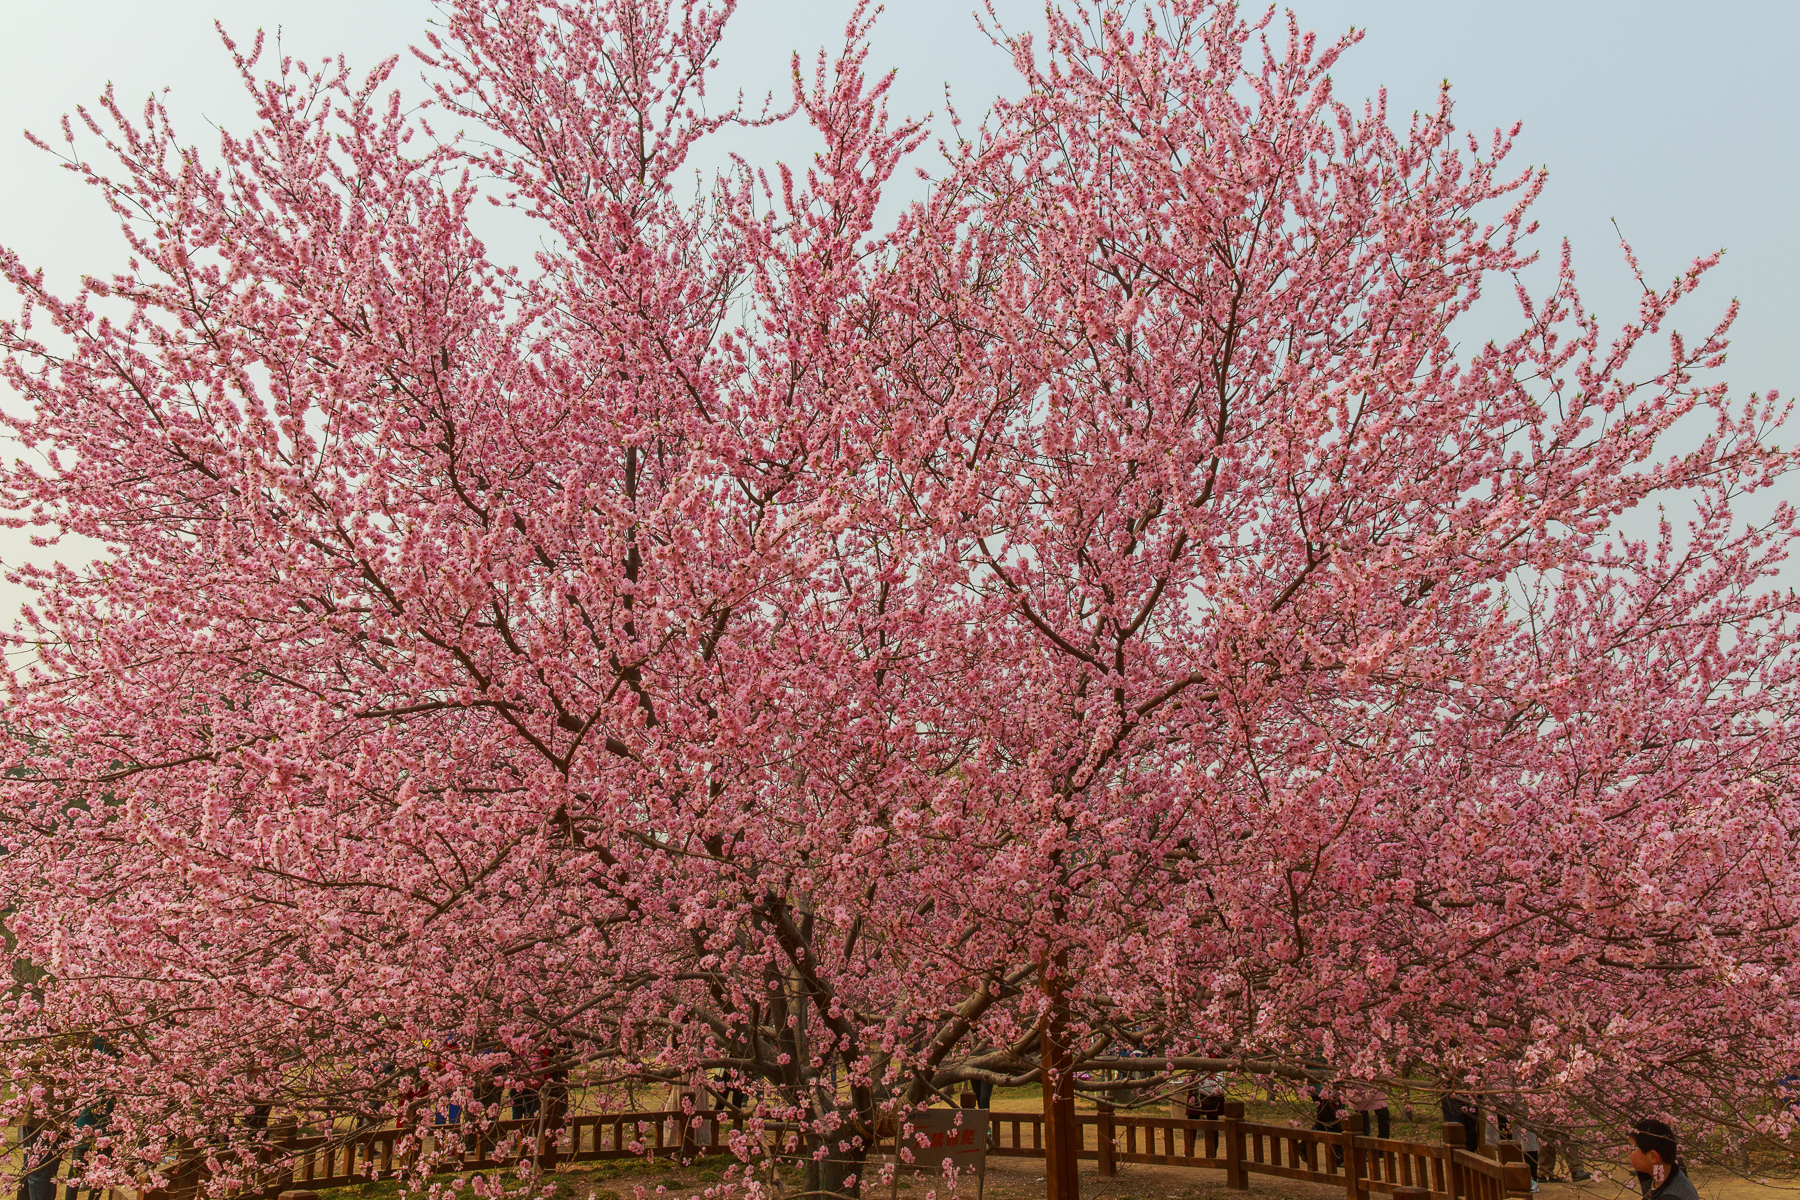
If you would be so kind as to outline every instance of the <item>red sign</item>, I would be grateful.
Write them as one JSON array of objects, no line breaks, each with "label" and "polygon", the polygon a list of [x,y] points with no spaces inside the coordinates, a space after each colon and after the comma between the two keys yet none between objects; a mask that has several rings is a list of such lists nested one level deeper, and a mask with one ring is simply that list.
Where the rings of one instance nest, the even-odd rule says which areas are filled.
[{"label": "red sign", "polygon": [[949,1168],[959,1175],[984,1172],[989,1118],[988,1110],[940,1108],[911,1113],[903,1119],[901,1169],[940,1171]]}]

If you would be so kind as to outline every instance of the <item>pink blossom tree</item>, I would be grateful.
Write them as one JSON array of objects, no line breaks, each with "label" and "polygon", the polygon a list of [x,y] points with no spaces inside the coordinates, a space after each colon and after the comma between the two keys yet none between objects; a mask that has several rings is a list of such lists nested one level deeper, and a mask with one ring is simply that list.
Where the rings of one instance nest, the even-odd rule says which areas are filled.
[{"label": "pink blossom tree", "polygon": [[[1461,357],[1450,330],[1490,275],[1512,276],[1528,262],[1519,243],[1541,176],[1501,177],[1506,138],[1457,150],[1446,97],[1401,138],[1378,105],[1357,114],[1332,100],[1327,72],[1336,57],[1290,26],[1285,45],[1246,70],[1247,28],[1218,6],[1175,6],[1141,29],[1105,5],[1051,18],[1044,53],[1012,43],[1028,90],[970,144],[920,224],[939,229],[888,307],[905,328],[883,387],[902,435],[884,528],[930,511],[938,534],[906,611],[938,613],[959,694],[926,708],[956,713],[995,793],[984,823],[1015,838],[1046,986],[1084,1033],[1111,1011],[1166,1011],[1176,1040],[1275,1051],[1305,1043],[1350,1071],[1379,1078],[1409,1060],[1587,1130],[1706,1099],[1733,1136],[1768,1124],[1765,1086],[1794,1051],[1780,1028],[1793,927],[1793,596],[1767,586],[1793,541],[1789,507],[1760,529],[1732,522],[1732,499],[1783,477],[1792,463],[1766,441],[1784,411],[1771,400],[1737,407],[1695,374],[1722,363],[1728,320],[1647,370],[1633,357],[1712,260],[1656,292],[1610,345],[1580,306],[1566,249],[1553,293],[1524,305],[1519,334]],[[1620,516],[1685,492],[1697,517],[1645,544],[1616,534]],[[1018,901],[983,878],[966,903],[1002,922]],[[1682,422],[1701,431],[1671,456],[1664,436]],[[979,696],[980,662],[1014,664]]]},{"label": "pink blossom tree", "polygon": [[[697,143],[749,114],[706,115],[705,83],[729,2],[456,0],[420,54],[435,106],[409,113],[387,81],[236,52],[259,122],[206,156],[182,145],[160,105],[80,116],[120,165],[103,173],[69,130],[67,160],[119,213],[131,266],[59,298],[16,256],[0,260],[25,309],[0,329],[27,450],[5,476],[17,520],[106,545],[94,567],[18,572],[35,590],[6,721],[4,918],[17,981],[0,1018],[18,1057],[6,1111],[72,1140],[80,1113],[107,1115],[82,1169],[120,1183],[202,1146],[220,1188],[260,1170],[269,1120],[352,1116],[420,1129],[453,1101],[486,1122],[500,1090],[575,1069],[598,1105],[645,1083],[707,1083],[750,1101],[749,1161],[774,1121],[816,1190],[856,1193],[882,1121],[968,1081],[1045,1085],[1056,1200],[1071,1196],[1075,1074],[1127,1041],[1174,1070],[1211,1062],[1478,1088],[1577,1139],[1642,1110],[1736,1139],[1774,1130],[1767,1085],[1800,1051],[1796,990],[1795,597],[1772,584],[1796,533],[1790,509],[1751,527],[1732,502],[1790,477],[1774,397],[1737,404],[1714,382],[1730,320],[1642,365],[1705,260],[1659,291],[1610,343],[1580,304],[1566,252],[1548,296],[1521,290],[1518,334],[1465,353],[1453,326],[1490,284],[1524,270],[1537,175],[1503,173],[1507,139],[1459,139],[1447,103],[1405,128],[1333,97],[1328,70],[1348,47],[1242,20],[1229,3],[1075,4],[1011,47],[1021,89],[954,142],[925,199],[877,229],[877,201],[925,129],[888,118],[862,15],[792,98],[823,146],[806,170],[730,171],[692,202],[676,190]],[[487,198],[540,225],[546,247],[529,266],[495,263],[469,224]],[[1634,541],[1620,521],[1669,501],[1697,515]]]}]

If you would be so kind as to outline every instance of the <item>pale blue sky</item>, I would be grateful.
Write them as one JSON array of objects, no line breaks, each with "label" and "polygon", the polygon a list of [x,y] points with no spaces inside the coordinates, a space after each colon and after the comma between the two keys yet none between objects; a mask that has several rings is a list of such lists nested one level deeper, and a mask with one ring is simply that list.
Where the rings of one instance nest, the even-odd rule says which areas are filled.
[{"label": "pale blue sky", "polygon": [[[1298,0],[1301,23],[1330,36],[1356,25],[1368,35],[1334,73],[1342,96],[1362,98],[1386,83],[1397,119],[1431,103],[1440,79],[1452,80],[1462,128],[1484,132],[1517,119],[1525,123],[1514,162],[1548,165],[1551,185],[1538,210],[1545,253],[1553,260],[1559,236],[1571,238],[1585,295],[1609,324],[1631,317],[1637,292],[1615,247],[1614,218],[1636,245],[1649,277],[1662,281],[1699,254],[1723,247],[1727,257],[1689,306],[1684,328],[1708,326],[1731,296],[1744,301],[1727,376],[1738,392],[1800,389],[1800,73],[1800,0],[1716,0],[1703,4],[1621,0]],[[413,43],[433,11],[423,0],[0,0],[0,239],[65,283],[82,271],[109,271],[119,263],[118,241],[98,199],[17,135],[25,127],[52,134],[60,114],[92,99],[110,79],[130,109],[163,85],[191,139],[211,144],[205,120],[241,126],[247,110],[210,25],[215,16],[236,34],[280,27],[288,51],[306,59],[340,49],[361,65]],[[971,0],[891,0],[878,28],[875,60],[900,68],[895,109],[917,115],[940,107],[946,82],[965,116],[977,115],[997,89],[1011,86],[1009,64],[975,31]],[[849,5],[843,0],[744,0],[726,55],[725,80],[756,92],[786,87],[788,51],[837,44]],[[805,142],[778,132],[753,154],[798,156]],[[1043,5],[1007,0],[996,7],[1023,28]],[[0,558],[24,552],[18,538],[0,540]],[[16,611],[17,596],[0,593],[0,613]]]}]

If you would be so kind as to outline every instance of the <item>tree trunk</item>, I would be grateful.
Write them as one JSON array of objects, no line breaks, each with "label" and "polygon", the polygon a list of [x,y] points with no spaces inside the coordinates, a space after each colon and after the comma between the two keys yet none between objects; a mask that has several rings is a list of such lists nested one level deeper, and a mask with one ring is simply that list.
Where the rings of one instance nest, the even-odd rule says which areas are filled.
[{"label": "tree trunk", "polygon": [[851,1140],[844,1131],[824,1137],[813,1135],[806,1140],[810,1152],[816,1152],[821,1145],[828,1146],[828,1155],[821,1161],[809,1155],[805,1170],[804,1195],[811,1197],[858,1197],[862,1195],[867,1156],[867,1147],[838,1148],[838,1142]]},{"label": "tree trunk", "polygon": [[1041,976],[1048,1001],[1041,1047],[1045,1125],[1046,1200],[1079,1200],[1077,1157],[1082,1138],[1074,1114],[1074,1057],[1069,1041],[1067,1001],[1061,978],[1067,967],[1067,952],[1059,952]]}]

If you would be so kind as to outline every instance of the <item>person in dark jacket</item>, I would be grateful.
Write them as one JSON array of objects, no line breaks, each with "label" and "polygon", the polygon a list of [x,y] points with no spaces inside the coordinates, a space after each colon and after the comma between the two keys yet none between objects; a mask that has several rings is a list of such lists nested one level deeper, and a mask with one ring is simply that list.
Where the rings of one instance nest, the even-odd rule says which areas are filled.
[{"label": "person in dark jacket", "polygon": [[[1339,1132],[1346,1109],[1342,1105],[1336,1083],[1310,1081],[1306,1089],[1315,1106],[1315,1131]],[[1332,1147],[1335,1162],[1341,1167],[1344,1161],[1343,1145],[1333,1142]]]},{"label": "person in dark jacket", "polygon": [[1677,1142],[1673,1128],[1661,1120],[1643,1119],[1634,1125],[1631,1135],[1633,1147],[1627,1161],[1637,1177],[1642,1195],[1648,1200],[1698,1200],[1697,1192],[1679,1159]]},{"label": "person in dark jacket", "polygon": [[1473,1151],[1479,1151],[1482,1144],[1482,1130],[1477,1106],[1469,1096],[1455,1093],[1445,1093],[1441,1099],[1441,1108],[1445,1124],[1461,1124],[1465,1132],[1464,1148]]},{"label": "person in dark jacket", "polygon": [[1226,1077],[1218,1072],[1200,1076],[1187,1092],[1186,1103],[1188,1120],[1215,1120],[1222,1117],[1226,1098]]}]

